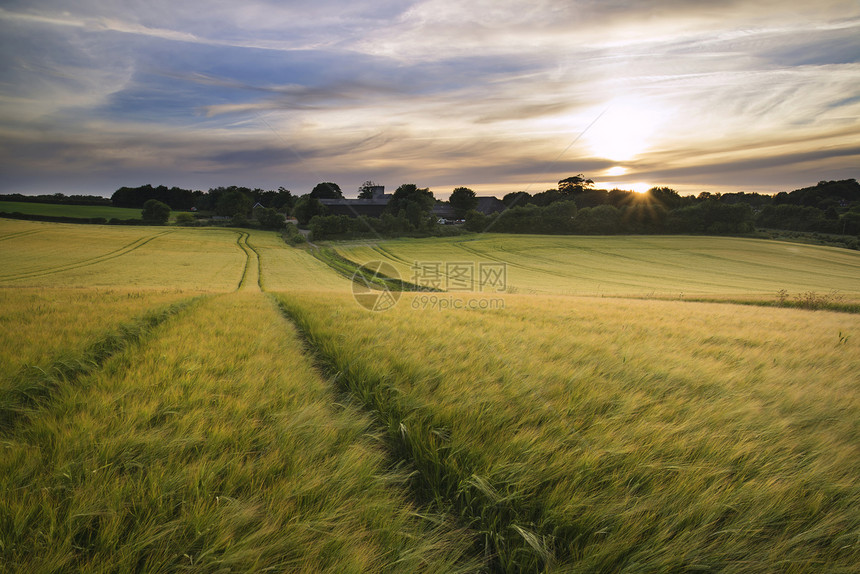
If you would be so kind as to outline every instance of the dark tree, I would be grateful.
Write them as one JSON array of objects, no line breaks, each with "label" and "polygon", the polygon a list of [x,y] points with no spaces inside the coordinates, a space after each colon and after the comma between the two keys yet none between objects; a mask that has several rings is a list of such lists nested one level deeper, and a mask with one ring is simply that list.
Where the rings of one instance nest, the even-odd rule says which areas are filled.
[{"label": "dark tree", "polygon": [[297,201],[293,210],[293,214],[301,225],[307,225],[314,216],[327,214],[327,209],[318,199],[308,196],[302,196]]},{"label": "dark tree", "polygon": [[819,209],[826,210],[828,206],[828,200],[835,199],[837,204],[854,202],[860,200],[860,184],[854,179],[836,181],[821,181],[815,186],[796,190],[784,195],[780,193],[774,200],[774,204],[786,203],[796,205],[815,207]]},{"label": "dark tree", "polygon": [[617,208],[630,203],[633,199],[634,192],[627,190],[621,190],[616,188],[609,191],[607,195],[606,203]]},{"label": "dark tree", "polygon": [[563,179],[558,182],[558,190],[563,194],[568,194],[579,193],[588,188],[592,187],[594,183],[591,179],[587,179],[581,172],[580,174]]},{"label": "dark tree", "polygon": [[379,187],[373,182],[369,180],[363,183],[359,188],[358,199],[372,199],[373,195],[373,191],[375,187]]},{"label": "dark tree", "polygon": [[284,215],[273,208],[262,208],[256,211],[256,217],[261,227],[268,229],[273,229],[277,230],[285,226],[285,219]]},{"label": "dark tree", "polygon": [[217,214],[223,216],[233,217],[238,215],[247,216],[253,204],[251,197],[242,191],[237,189],[221,194],[216,203],[215,208]]},{"label": "dark tree", "polygon": [[149,184],[135,188],[123,187],[117,190],[111,197],[111,201],[114,206],[121,207],[142,208],[143,204],[150,199],[155,199],[164,203],[175,210],[183,210],[190,209],[202,194],[202,192],[183,189],[176,187],[168,188],[162,185],[154,188]]},{"label": "dark tree", "polygon": [[666,187],[654,187],[648,190],[647,195],[654,201],[658,203],[667,209],[674,209],[680,207],[682,200],[679,194],[673,189]]},{"label": "dark tree", "polygon": [[420,228],[423,220],[426,220],[435,204],[435,199],[432,193],[428,189],[417,188],[416,184],[403,184],[395,191],[386,207],[386,211],[394,215],[398,215],[402,210],[410,224],[416,228]]},{"label": "dark tree", "polygon": [[465,187],[458,187],[453,190],[449,198],[449,203],[458,217],[463,219],[468,212],[476,208],[478,204],[478,200],[474,191]]},{"label": "dark tree", "polygon": [[514,206],[527,204],[531,200],[532,196],[528,193],[524,191],[519,191],[506,194],[502,199],[505,206],[509,208]]},{"label": "dark tree", "polygon": [[556,189],[550,189],[536,194],[530,198],[529,203],[538,206],[544,207],[562,199],[563,195]]},{"label": "dark tree", "polygon": [[621,213],[618,208],[612,205],[601,205],[596,207],[579,210],[576,216],[575,226],[576,232],[587,234],[614,234],[618,232],[621,224]]},{"label": "dark tree", "polygon": [[310,193],[309,196],[315,199],[334,199],[343,198],[343,194],[338,184],[330,182],[323,182],[316,185]]},{"label": "dark tree", "polygon": [[291,191],[281,186],[278,189],[273,205],[269,206],[282,210],[289,210],[294,206],[296,199],[292,194]]},{"label": "dark tree", "polygon": [[570,195],[576,203],[579,208],[589,208],[607,204],[608,200],[609,194],[606,190],[598,189],[584,189],[583,191]]},{"label": "dark tree", "polygon": [[168,221],[171,211],[170,207],[164,203],[154,199],[150,199],[143,204],[142,215],[142,220],[153,223],[163,224]]}]

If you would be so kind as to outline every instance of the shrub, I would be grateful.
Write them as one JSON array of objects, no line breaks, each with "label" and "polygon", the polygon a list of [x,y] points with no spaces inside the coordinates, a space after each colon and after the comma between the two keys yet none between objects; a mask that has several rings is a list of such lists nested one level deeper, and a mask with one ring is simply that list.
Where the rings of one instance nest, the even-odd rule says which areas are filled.
[{"label": "shrub", "polygon": [[179,213],[176,217],[176,223],[179,225],[189,226],[195,224],[195,219],[193,215],[184,211],[183,213]]},{"label": "shrub", "polygon": [[150,199],[143,204],[142,215],[142,219],[147,222],[154,223],[163,224],[167,222],[170,216],[171,210],[167,204],[154,199]]}]

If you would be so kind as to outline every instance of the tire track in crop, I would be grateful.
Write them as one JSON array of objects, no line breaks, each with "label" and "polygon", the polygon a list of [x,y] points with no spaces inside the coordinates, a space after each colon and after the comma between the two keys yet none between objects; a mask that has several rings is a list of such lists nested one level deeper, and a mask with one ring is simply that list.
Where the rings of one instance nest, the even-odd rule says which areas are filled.
[{"label": "tire track in crop", "polygon": [[80,268],[97,264],[126,255],[131,252],[166,234],[173,233],[175,230],[169,230],[149,236],[144,236],[118,249],[99,256],[72,263],[44,269],[33,271],[0,276],[0,281],[10,281],[35,278]]},{"label": "tire track in crop", "polygon": [[49,406],[58,393],[68,388],[77,388],[84,377],[100,368],[111,357],[129,347],[140,343],[152,334],[155,329],[168,320],[200,301],[203,297],[197,296],[150,311],[129,323],[122,323],[91,343],[77,355],[72,357],[58,357],[46,368],[28,365],[21,369],[0,387],[0,435],[5,434],[34,417],[43,409]]},{"label": "tire track in crop", "polygon": [[261,261],[258,252],[248,243],[249,233],[245,232],[240,232],[236,242],[246,256],[246,260],[242,276],[237,287],[237,291],[242,291],[261,292],[262,282]]},{"label": "tire track in crop", "polygon": [[451,245],[474,255],[493,261],[501,263],[533,273],[541,273],[561,278],[568,278],[569,276],[561,272],[538,268],[519,263],[500,257],[490,255],[475,248],[464,245],[468,241],[475,241],[473,240],[464,240],[466,241],[452,242]]},{"label": "tire track in crop", "polygon": [[9,234],[0,236],[0,241],[6,241],[4,240],[14,239],[34,234],[41,233],[45,231],[44,229],[38,229],[34,230],[28,230]]},{"label": "tire track in crop", "polygon": [[409,261],[397,255],[383,247],[377,244],[372,247],[372,250],[380,254],[394,262],[399,262],[410,267],[412,267],[415,263],[415,261]]},{"label": "tire track in crop", "polygon": [[[533,519],[543,512],[526,498],[509,496],[486,479],[476,474],[470,453],[452,448],[445,428],[419,406],[408,404],[394,384],[384,376],[363,367],[339,352],[340,345],[315,333],[312,322],[298,305],[276,298],[275,302],[285,318],[293,324],[322,376],[359,403],[377,420],[384,437],[384,443],[395,459],[402,461],[414,468],[413,480],[410,486],[417,503],[436,505],[438,510],[457,517],[463,525],[479,533],[476,554],[485,556],[489,572],[540,572],[551,570],[557,559],[553,533],[536,530]],[[544,530],[552,530],[552,525],[543,524]]]}]

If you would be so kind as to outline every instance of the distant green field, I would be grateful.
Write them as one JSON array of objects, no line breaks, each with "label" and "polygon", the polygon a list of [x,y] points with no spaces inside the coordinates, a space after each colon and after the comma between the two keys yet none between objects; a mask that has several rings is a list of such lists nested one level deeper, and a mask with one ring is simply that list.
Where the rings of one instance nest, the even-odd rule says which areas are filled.
[{"label": "distant green field", "polygon": [[141,209],[121,208],[106,206],[88,206],[19,202],[2,201],[0,205],[0,212],[14,213],[18,212],[24,214],[86,218],[96,218],[101,217],[107,219],[141,219]]}]

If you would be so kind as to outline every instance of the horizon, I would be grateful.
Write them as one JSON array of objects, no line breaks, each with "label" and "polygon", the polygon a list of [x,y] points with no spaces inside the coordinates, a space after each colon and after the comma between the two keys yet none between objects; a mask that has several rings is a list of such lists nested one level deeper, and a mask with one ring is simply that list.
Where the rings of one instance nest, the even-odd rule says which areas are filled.
[{"label": "horizon", "polygon": [[[238,185],[222,186],[215,186],[206,189],[186,188],[161,183],[154,185],[150,183],[145,183],[138,186],[120,186],[122,187],[133,188],[144,187],[149,184],[152,188],[165,187],[169,189],[176,187],[196,192],[208,193],[217,188],[227,188],[234,187],[242,189],[269,191],[277,191],[277,189],[270,189]],[[817,186],[818,184],[833,181],[846,181],[844,180],[822,180],[814,184],[771,192],[756,192],[734,191],[716,192],[715,195],[723,195],[735,193],[759,194],[772,196],[784,192],[788,193]],[[23,196],[29,197],[54,195],[58,193],[67,197],[73,195],[96,197],[109,199],[118,189],[104,194],[68,194],[60,192],[41,193],[37,192],[29,193],[19,193]],[[669,187],[667,186],[652,186],[646,189],[608,188],[595,185],[587,189],[594,191],[611,191],[618,190],[630,193],[644,193],[655,187]],[[429,190],[438,201],[446,201],[451,192],[434,191],[431,187]],[[344,199],[357,199],[359,191],[349,192],[341,189]],[[501,200],[507,194],[483,194],[475,192],[477,197],[491,197]],[[310,194],[310,189],[298,194],[295,190],[289,190],[294,197],[300,197]],[[382,184],[386,194],[391,195],[399,186],[407,184],[400,184],[393,189]],[[681,197],[690,196],[695,197],[699,194],[679,192],[673,188]],[[544,190],[534,190],[529,195],[534,195],[550,189],[557,189],[558,186]],[[9,196],[18,192],[0,192],[0,196]],[[846,178],[851,181],[857,178]]]},{"label": "horizon", "polygon": [[513,191],[541,192],[580,172],[604,189],[670,187],[682,195],[743,192],[772,194],[860,176],[860,6],[855,2],[696,3],[665,0],[647,2],[473,2],[465,5],[447,0],[365,2],[297,1],[286,6],[261,0],[245,3],[122,3],[109,7],[83,0],[70,7],[55,1],[11,1],[0,10],[4,57],[0,76],[0,193],[110,196],[117,188],[150,184],[201,190],[230,185],[274,190],[282,186],[301,196],[321,181],[338,182],[346,197],[354,197],[362,181],[413,183],[445,199],[456,186],[499,198]]}]

